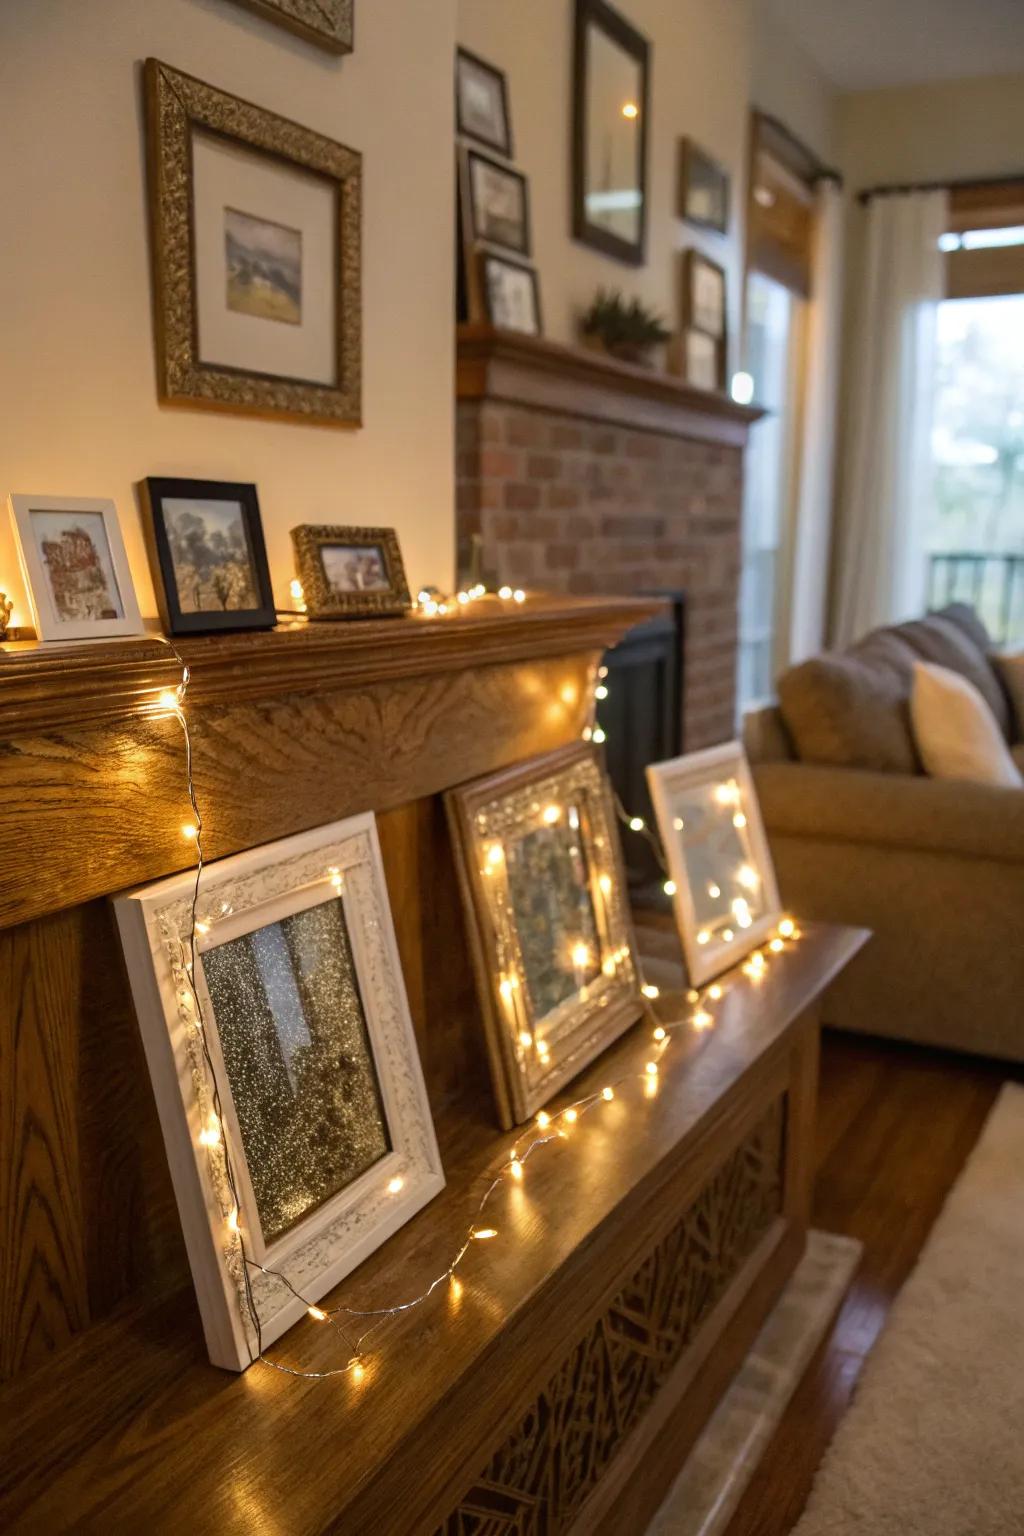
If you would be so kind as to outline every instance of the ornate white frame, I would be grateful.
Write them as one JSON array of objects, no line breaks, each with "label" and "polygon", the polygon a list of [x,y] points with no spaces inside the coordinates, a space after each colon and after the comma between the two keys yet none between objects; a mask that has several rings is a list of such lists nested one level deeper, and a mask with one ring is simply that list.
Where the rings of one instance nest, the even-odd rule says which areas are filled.
[{"label": "ornate white frame", "polygon": [[[144,629],[114,501],[109,499],[11,494],[9,502],[23,576],[38,640],[47,642],[142,635]],[[54,608],[49,580],[38,550],[31,525],[32,511],[47,511],[97,513],[102,515],[112,566],[124,613],[120,619],[62,620]]]},{"label": "ornate white frame", "polygon": [[[781,914],[776,878],[755,789],[743,747],[737,740],[646,767],[647,779],[671,878],[675,885],[674,908],[691,986],[699,987],[741,960],[775,928]],[[734,781],[738,795],[736,807],[746,818],[746,831],[751,860],[758,872],[766,910],[746,928],[738,931],[732,939],[698,943],[698,927],[684,854],[684,839],[673,825],[672,796],[679,790],[723,781]]]},{"label": "ornate white frame", "polygon": [[[256,1356],[257,1340],[245,1294],[241,1244],[228,1222],[234,1205],[226,1171],[224,1142],[206,1145],[199,1136],[211,1123],[214,1087],[201,1029],[220,1091],[224,1132],[238,1191],[238,1220],[249,1261],[249,1290],[260,1321],[260,1343],[269,1345],[443,1188],[444,1179],[409,1011],[391,917],[374,817],[366,813],[215,862],[204,869],[199,896],[195,986],[203,1021],[198,1020],[187,973],[195,875],[191,871],[115,897],[115,908],[211,1360],[226,1369],[244,1370]],[[214,1009],[203,977],[203,951],[341,895],[392,1150],[354,1181],[269,1244],[264,1242],[221,1052]],[[299,1296],[255,1264],[282,1272]]]}]

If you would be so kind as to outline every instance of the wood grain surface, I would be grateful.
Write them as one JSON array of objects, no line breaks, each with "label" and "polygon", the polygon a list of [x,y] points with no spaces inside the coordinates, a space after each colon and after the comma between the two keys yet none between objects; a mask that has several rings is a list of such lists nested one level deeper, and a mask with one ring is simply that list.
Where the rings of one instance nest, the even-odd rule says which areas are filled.
[{"label": "wood grain surface", "polygon": [[[13,1530],[312,1531],[413,1533],[441,1520],[452,1488],[467,1485],[565,1351],[567,1326],[596,1317],[725,1156],[747,1135],[768,1102],[794,1086],[814,999],[865,940],[860,931],[810,927],[798,947],[774,961],[761,984],[738,977],[710,1033],[680,1037],[665,1059],[656,1096],[647,1098],[639,1082],[649,1046],[645,1027],[630,1032],[572,1089],[574,1094],[623,1075],[629,1078],[614,1101],[580,1123],[569,1142],[538,1156],[524,1185],[503,1191],[490,1213],[500,1239],[474,1248],[459,1302],[444,1288],[430,1311],[397,1317],[378,1335],[365,1383],[294,1381],[259,1366],[235,1380],[207,1365],[190,1290],[130,1308],[82,1333],[58,1358],[61,1365],[9,1384],[0,1394],[0,1418],[12,1427],[0,1475],[0,1523]],[[416,1293],[425,1279],[443,1268],[509,1139],[494,1132],[485,1111],[439,1116],[448,1188],[349,1280],[344,1298],[356,1307]],[[281,1357],[314,1369],[336,1363],[337,1347],[328,1328],[302,1324],[278,1347]]]}]

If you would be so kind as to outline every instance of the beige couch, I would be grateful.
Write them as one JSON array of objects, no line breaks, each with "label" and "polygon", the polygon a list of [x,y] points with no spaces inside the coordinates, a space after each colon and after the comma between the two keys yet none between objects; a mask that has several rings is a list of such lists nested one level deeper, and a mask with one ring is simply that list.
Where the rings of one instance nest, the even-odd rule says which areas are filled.
[{"label": "beige couch", "polygon": [[848,652],[823,655],[792,669],[779,680],[779,706],[746,717],[745,736],[785,904],[798,916],[867,925],[876,936],[826,996],[825,1022],[838,1027],[1024,1061],[1024,790],[929,779],[921,770],[909,724],[909,693],[914,660],[928,660],[959,671],[981,688],[1024,771],[1024,730],[989,652],[988,636],[970,609],[957,605],[912,624],[877,631]]}]

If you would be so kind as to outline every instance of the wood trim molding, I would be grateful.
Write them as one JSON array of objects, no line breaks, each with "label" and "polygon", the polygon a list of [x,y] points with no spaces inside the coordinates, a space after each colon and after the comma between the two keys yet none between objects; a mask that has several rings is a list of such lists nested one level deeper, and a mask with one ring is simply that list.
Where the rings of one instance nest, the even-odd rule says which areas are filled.
[{"label": "wood trim molding", "polygon": [[569,346],[480,324],[458,326],[456,394],[459,401],[502,401],[538,410],[672,436],[744,447],[750,426],[764,414],[759,408],[738,404],[723,392],[705,391],[677,377],[619,361],[592,350]]},{"label": "wood trim molding", "polygon": [[[317,693],[609,648],[633,625],[652,618],[662,605],[655,600],[531,594],[525,604],[507,605],[496,598],[482,599],[466,611],[430,619],[418,617],[291,623],[271,631],[178,638],[175,646],[192,671],[189,698],[193,704],[230,703]],[[0,740],[26,732],[37,733],[158,712],[158,695],[180,681],[180,667],[169,644],[155,637],[64,645],[19,642],[0,647]]]}]

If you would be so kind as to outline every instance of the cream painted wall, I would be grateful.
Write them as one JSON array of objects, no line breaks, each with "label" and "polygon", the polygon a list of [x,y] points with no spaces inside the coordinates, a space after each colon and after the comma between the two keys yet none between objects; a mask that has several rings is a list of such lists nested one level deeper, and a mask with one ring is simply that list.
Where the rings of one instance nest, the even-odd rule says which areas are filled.
[{"label": "cream painted wall", "polygon": [[[450,583],[453,565],[452,332],[453,294],[452,87],[455,0],[357,0],[356,52],[340,61],[226,0],[11,0],[0,6],[0,93],[5,118],[0,163],[0,289],[5,297],[0,343],[0,500],[11,491],[115,498],[143,613],[156,614],[133,485],[148,474],[252,480],[258,485],[277,602],[287,607],[293,570],[289,529],[301,521],[396,525],[412,583]],[[364,155],[364,428],[351,432],[161,407],[156,403],[138,65],[148,54],[360,149]],[[0,586],[17,599],[16,623],[29,621],[5,507],[0,515]]]},{"label": "cream painted wall", "polygon": [[841,162],[851,190],[856,191],[869,185],[916,180],[942,180],[1019,173],[1024,153],[1024,77],[1020,74],[939,82],[925,85],[854,93],[839,98],[839,135]]},{"label": "cream painted wall", "polygon": [[[680,320],[683,249],[693,244],[726,267],[729,274],[732,367],[737,365],[742,263],[742,210],[751,102],[777,114],[824,156],[833,151],[832,90],[789,38],[758,13],[757,0],[616,0],[617,6],[652,44],[647,265],[631,268],[577,243],[571,236],[571,68],[574,4],[567,0],[458,0],[458,42],[508,73],[516,165],[529,177],[535,260],[539,270],[545,330],[554,340],[575,341],[578,317],[600,286],[617,287],[655,307],[674,329]],[[675,217],[678,139],[688,133],[732,175],[732,223],[727,240],[692,228]]]}]

